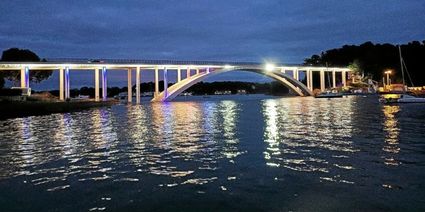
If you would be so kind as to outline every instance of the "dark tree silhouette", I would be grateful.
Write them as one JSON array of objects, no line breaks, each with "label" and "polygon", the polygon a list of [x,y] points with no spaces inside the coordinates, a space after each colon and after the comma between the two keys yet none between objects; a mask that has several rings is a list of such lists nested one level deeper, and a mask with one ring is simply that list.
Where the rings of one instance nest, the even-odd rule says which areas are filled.
[{"label": "dark tree silhouette", "polygon": [[5,82],[4,77],[5,79],[5,74],[4,76],[3,72],[0,72],[0,89],[4,87]]},{"label": "dark tree silhouette", "polygon": [[[40,59],[35,53],[27,49],[10,48],[10,49],[3,51],[1,59],[2,62],[45,62],[46,60],[45,59],[41,60]],[[42,70],[44,71],[38,70],[30,70],[30,81],[35,82],[37,82],[36,83],[49,78],[51,76],[52,72],[53,71]],[[12,81],[19,82],[20,80],[20,71],[3,71],[1,75],[0,76],[0,88],[3,87],[4,83],[4,78],[6,78]],[[2,83],[3,80],[3,85]]]},{"label": "dark tree silhouette", "polygon": [[[374,44],[371,42],[367,42],[358,46],[354,45],[345,45],[341,48],[333,49],[322,52],[320,56],[316,55],[305,59],[305,64],[310,65],[325,65],[327,62],[329,66],[337,66],[346,67],[353,64],[357,65],[359,69],[367,75],[371,75],[376,80],[380,81],[386,68],[394,70],[393,81],[397,82],[401,82],[401,71],[398,48],[397,45],[387,44]],[[425,63],[423,62],[425,59],[425,42],[414,41],[401,45],[402,55],[409,72],[415,85],[425,85]],[[406,82],[409,83],[409,81],[406,77]]]}]

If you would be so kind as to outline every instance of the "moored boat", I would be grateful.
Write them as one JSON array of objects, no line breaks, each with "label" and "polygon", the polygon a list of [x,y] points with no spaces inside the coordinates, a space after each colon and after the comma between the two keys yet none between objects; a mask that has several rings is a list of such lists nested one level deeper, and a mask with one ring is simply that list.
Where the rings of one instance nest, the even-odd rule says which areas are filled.
[{"label": "moored boat", "polygon": [[380,97],[380,102],[389,104],[390,103],[425,103],[425,98],[417,97],[412,95],[406,94],[385,94]]},{"label": "moored boat", "polygon": [[[342,98],[343,96],[343,94],[337,90],[332,88],[323,92],[317,93],[313,96],[316,98]],[[330,82],[329,74],[327,75],[328,77],[329,87],[331,87]],[[326,62],[326,66],[327,68],[327,64]]]},{"label": "moored boat", "polygon": [[342,98],[343,96],[343,94],[339,92],[325,91],[327,92],[318,93],[320,94],[315,95],[315,98]]},{"label": "moored boat", "polygon": [[383,103],[425,103],[425,98],[416,96],[413,93],[409,92],[405,82],[404,72],[406,72],[412,85],[413,86],[414,86],[409,73],[407,70],[406,63],[405,65],[402,55],[401,48],[402,47],[398,46],[400,62],[402,77],[403,83],[399,85],[395,84],[396,85],[389,85],[393,88],[399,88],[397,89],[392,89],[391,88],[389,92],[380,93],[382,94],[380,97],[379,101]]}]

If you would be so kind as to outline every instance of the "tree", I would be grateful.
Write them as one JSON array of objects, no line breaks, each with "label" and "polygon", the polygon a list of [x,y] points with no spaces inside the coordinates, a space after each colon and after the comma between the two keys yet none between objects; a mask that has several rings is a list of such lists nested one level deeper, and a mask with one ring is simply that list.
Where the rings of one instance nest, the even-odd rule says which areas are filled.
[{"label": "tree", "polygon": [[[3,51],[1,59],[2,62],[39,62],[41,61],[38,55],[31,51],[27,49],[10,48],[10,49]],[[49,78],[53,71],[41,70],[30,70],[30,81],[37,83]],[[20,82],[20,71],[4,71],[0,76],[0,88],[4,86],[4,78],[16,82]],[[44,58],[41,62],[45,62]]]},{"label": "tree", "polygon": [[357,59],[356,58],[353,62],[348,65],[348,68],[352,70],[353,72],[353,74],[363,74],[363,71],[362,66],[359,60]]},{"label": "tree", "polygon": [[[350,66],[350,68],[363,74],[377,81],[381,79],[385,70],[389,69],[393,70],[392,78],[394,82],[401,82],[401,72],[399,54],[397,45],[389,44],[374,44],[371,42],[367,42],[360,45],[345,45],[340,48],[327,50],[318,55],[312,55],[311,57],[304,60],[306,65],[325,65],[327,62],[329,66],[336,66],[345,67]],[[425,63],[423,63],[423,59],[425,56],[425,42],[413,41],[406,44],[401,45],[402,56],[405,63],[415,85],[421,85],[425,84]]]},{"label": "tree", "polygon": [[321,57],[318,55],[314,55],[310,58],[306,58],[304,61],[306,65],[322,65]]},{"label": "tree", "polygon": [[0,89],[4,87],[5,82],[4,77],[5,77],[3,73],[4,72],[0,72]]}]

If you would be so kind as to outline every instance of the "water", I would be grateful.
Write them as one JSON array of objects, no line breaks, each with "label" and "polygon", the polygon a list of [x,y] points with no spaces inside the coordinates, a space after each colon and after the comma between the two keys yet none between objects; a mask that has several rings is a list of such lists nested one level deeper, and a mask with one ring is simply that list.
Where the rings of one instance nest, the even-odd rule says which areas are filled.
[{"label": "water", "polygon": [[375,97],[354,97],[330,100],[309,98],[261,98],[249,96],[223,100],[219,98],[174,102],[162,104],[122,105],[80,112],[4,120],[0,122],[0,211],[112,211],[123,210],[166,211],[406,211],[420,211],[425,209],[425,135],[425,105],[415,104],[386,106],[378,104]]}]

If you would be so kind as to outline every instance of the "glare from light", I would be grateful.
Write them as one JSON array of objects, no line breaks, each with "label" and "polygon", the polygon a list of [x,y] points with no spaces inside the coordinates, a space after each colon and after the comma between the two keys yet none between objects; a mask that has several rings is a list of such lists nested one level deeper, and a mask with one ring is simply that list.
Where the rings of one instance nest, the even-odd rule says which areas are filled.
[{"label": "glare from light", "polygon": [[276,67],[275,66],[274,64],[268,63],[265,65],[265,70],[269,72],[274,71]]},{"label": "glare from light", "polygon": [[225,64],[224,69],[232,69],[234,67],[230,65],[226,65]]},{"label": "glare from light", "polygon": [[390,70],[388,70],[383,73],[387,74],[391,74],[393,72]]}]

